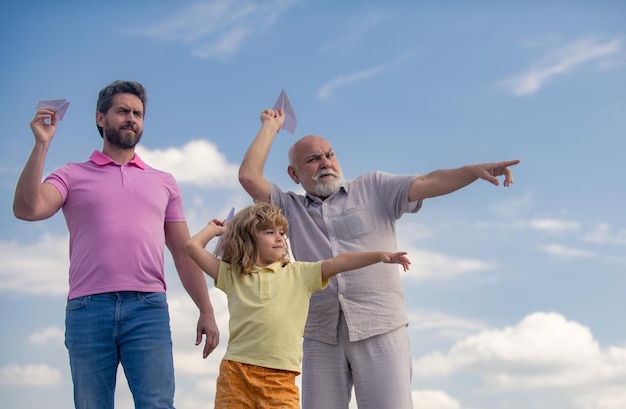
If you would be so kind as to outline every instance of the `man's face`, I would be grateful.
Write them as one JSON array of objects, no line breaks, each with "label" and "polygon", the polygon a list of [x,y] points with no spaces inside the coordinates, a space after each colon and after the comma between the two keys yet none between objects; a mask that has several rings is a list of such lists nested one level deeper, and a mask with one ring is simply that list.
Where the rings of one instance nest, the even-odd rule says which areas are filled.
[{"label": "man's face", "polygon": [[331,146],[327,141],[320,137],[314,136],[307,136],[297,143],[294,152],[293,162],[288,171],[294,182],[300,183],[307,193],[325,199],[333,193],[338,190],[343,182],[343,177],[340,165]]},{"label": "man's face", "polygon": [[133,94],[124,94],[114,94],[112,105],[105,114],[96,112],[98,125],[103,128],[103,136],[107,142],[116,147],[123,149],[130,149],[134,148],[141,138],[143,131],[143,117],[144,115],[143,104],[140,98]]}]

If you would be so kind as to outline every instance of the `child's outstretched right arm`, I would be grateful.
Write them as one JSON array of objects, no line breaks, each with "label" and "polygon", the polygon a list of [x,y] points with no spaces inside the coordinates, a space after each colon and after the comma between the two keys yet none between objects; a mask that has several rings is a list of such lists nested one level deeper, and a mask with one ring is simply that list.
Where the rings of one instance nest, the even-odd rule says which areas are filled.
[{"label": "child's outstretched right arm", "polygon": [[405,272],[409,269],[410,261],[406,256],[407,252],[395,252],[376,251],[372,252],[364,252],[344,253],[322,262],[322,278],[327,279],[341,272],[357,269],[379,262],[401,264]]},{"label": "child's outstretched right arm", "polygon": [[194,262],[207,274],[215,280],[217,280],[218,273],[220,262],[215,256],[205,249],[210,240],[217,236],[221,235],[225,230],[225,226],[221,221],[214,219],[205,227],[199,232],[187,241],[185,247],[185,251]]}]

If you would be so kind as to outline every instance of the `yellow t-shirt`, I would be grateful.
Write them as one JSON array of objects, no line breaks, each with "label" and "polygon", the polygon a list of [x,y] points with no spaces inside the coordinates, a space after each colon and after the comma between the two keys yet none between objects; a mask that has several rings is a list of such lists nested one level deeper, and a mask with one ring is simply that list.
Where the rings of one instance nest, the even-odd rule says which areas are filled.
[{"label": "yellow t-shirt", "polygon": [[265,267],[257,267],[249,274],[240,275],[233,273],[228,264],[220,262],[216,286],[227,294],[230,317],[229,324],[229,342],[224,359],[270,368],[293,371],[300,373],[302,357],[302,339],[309,306],[309,300],[312,292],[326,288],[327,280],[322,280],[321,271],[321,262],[292,262],[284,267],[278,262]]}]

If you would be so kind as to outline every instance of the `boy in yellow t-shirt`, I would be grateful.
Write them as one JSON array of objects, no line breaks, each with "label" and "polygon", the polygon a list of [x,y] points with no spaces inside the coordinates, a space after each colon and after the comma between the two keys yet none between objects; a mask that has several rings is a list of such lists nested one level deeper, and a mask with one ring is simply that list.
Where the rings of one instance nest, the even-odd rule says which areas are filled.
[{"label": "boy in yellow t-shirt", "polygon": [[[214,409],[232,408],[234,404],[243,407],[266,407],[299,408],[299,392],[294,378],[300,374],[302,355],[302,339],[311,293],[326,287],[328,278],[338,273],[363,267],[380,262],[401,264],[406,272],[410,263],[405,252],[388,252],[382,251],[346,253],[318,262],[290,262],[287,244],[288,222],[279,208],[267,203],[259,203],[244,208],[229,222],[214,220],[187,242],[186,251],[202,270],[214,279],[215,285],[227,294],[230,317],[228,347],[220,367]],[[213,255],[204,248],[215,236],[222,236]]]}]

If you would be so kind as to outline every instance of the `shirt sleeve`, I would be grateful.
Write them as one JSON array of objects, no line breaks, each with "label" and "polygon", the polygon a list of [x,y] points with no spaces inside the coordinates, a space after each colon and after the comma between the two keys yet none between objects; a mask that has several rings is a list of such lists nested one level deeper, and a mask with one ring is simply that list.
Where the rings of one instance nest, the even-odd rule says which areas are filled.
[{"label": "shirt sleeve", "polygon": [[233,285],[232,274],[230,267],[226,262],[220,261],[220,266],[219,266],[217,279],[215,282],[215,286],[226,293],[231,289]]},{"label": "shirt sleeve", "polygon": [[54,171],[44,179],[44,183],[48,183],[54,186],[58,190],[62,197],[64,203],[67,198],[69,190],[68,185],[69,176],[70,172],[70,163]]},{"label": "shirt sleeve", "polygon": [[322,261],[312,262],[300,262],[296,261],[300,275],[303,285],[307,288],[312,292],[320,290],[324,288],[328,285],[328,279],[322,279],[322,275],[321,270]]},{"label": "shirt sleeve", "polygon": [[172,175],[168,175],[170,179],[168,183],[169,185],[170,196],[165,215],[165,222],[186,222],[183,205],[182,195],[178,184]]}]

